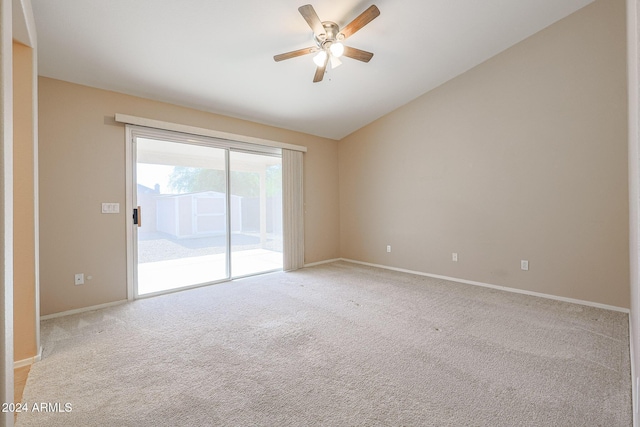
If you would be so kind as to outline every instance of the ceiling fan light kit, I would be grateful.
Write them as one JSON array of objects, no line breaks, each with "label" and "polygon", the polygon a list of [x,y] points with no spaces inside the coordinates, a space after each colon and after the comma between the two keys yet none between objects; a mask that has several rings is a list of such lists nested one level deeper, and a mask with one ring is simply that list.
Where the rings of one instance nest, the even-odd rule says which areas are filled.
[{"label": "ceiling fan light kit", "polygon": [[344,45],[339,42],[335,42],[337,43],[332,43],[329,49],[331,53],[334,57],[338,58],[342,56],[344,52]]},{"label": "ceiling fan light kit", "polygon": [[313,61],[317,67],[313,83],[322,81],[328,64],[334,69],[342,64],[339,58],[344,56],[364,62],[369,62],[373,56],[373,53],[346,46],[342,42],[380,15],[380,10],[373,4],[342,29],[333,21],[321,21],[312,5],[303,5],[298,10],[313,31],[316,46],[301,49],[273,56],[276,62],[313,53],[318,53],[313,57]]},{"label": "ceiling fan light kit", "polygon": [[326,51],[323,50],[318,53],[318,54],[314,56],[313,60],[316,65],[319,66],[323,66],[325,62],[328,55],[327,55]]}]

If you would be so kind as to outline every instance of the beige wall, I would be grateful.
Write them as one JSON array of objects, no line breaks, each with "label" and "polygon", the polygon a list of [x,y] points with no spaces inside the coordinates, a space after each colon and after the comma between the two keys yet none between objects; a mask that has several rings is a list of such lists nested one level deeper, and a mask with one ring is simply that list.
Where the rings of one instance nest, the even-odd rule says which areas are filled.
[{"label": "beige wall", "polygon": [[[125,220],[130,216],[125,211],[125,155],[124,126],[113,122],[114,113],[120,113],[308,146],[305,156],[305,263],[339,257],[337,142],[330,140],[167,104],[41,77],[39,82],[40,261],[41,314],[44,315],[126,299],[126,255]],[[101,202],[120,202],[120,215],[101,215]],[[74,273],[82,273],[93,277],[81,286],[74,286]]]},{"label": "beige wall", "polygon": [[[340,141],[339,147],[341,256],[345,258],[628,308],[629,300],[625,6],[624,0],[599,0]],[[520,271],[520,259],[529,259],[530,271]],[[452,251],[460,254],[458,263],[451,262]],[[392,245],[392,253],[386,253],[387,244]]]},{"label": "beige wall", "polygon": [[36,323],[36,278],[34,200],[34,141],[33,122],[34,118],[33,103],[33,52],[30,47],[14,42],[13,47],[14,131],[14,242],[14,359],[18,361],[33,357],[37,354]]}]

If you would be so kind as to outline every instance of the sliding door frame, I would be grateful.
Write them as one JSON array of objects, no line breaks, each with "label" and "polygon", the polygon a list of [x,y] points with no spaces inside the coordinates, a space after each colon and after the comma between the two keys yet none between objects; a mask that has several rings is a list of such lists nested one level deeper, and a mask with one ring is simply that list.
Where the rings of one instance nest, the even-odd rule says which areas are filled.
[{"label": "sliding door frame", "polygon": [[136,282],[137,258],[135,254],[137,250],[136,240],[133,233],[136,233],[133,222],[132,214],[137,193],[133,191],[136,184],[136,178],[134,168],[136,161],[136,155],[133,142],[134,136],[133,134],[134,128],[127,125],[125,129],[125,182],[126,186],[125,211],[126,237],[127,291],[127,299],[132,302],[136,297],[134,288]]},{"label": "sliding door frame", "polygon": [[[224,282],[245,276],[234,277],[232,272],[231,235],[231,202],[230,179],[231,175],[230,152],[241,152],[282,158],[282,149],[274,146],[266,146],[244,142],[222,139],[210,136],[196,135],[170,130],[158,129],[126,124],[125,128],[126,148],[125,166],[126,170],[126,199],[125,203],[127,266],[127,298],[130,302],[135,299],[155,296],[161,294]],[[226,278],[204,283],[181,287],[171,290],[141,295],[138,294],[137,279],[138,248],[137,243],[137,226],[133,222],[133,211],[137,206],[137,148],[135,142],[136,138],[146,138],[182,144],[188,144],[221,149],[225,149],[226,221]]]}]

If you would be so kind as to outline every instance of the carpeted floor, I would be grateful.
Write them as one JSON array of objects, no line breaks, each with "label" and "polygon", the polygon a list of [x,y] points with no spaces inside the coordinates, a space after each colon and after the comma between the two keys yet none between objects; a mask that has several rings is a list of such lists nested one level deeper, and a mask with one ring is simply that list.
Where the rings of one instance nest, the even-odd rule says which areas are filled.
[{"label": "carpeted floor", "polygon": [[[632,408],[627,314],[620,313],[340,262],[287,273],[277,273],[143,300],[102,310],[42,322],[43,360],[32,367],[23,398],[30,410],[18,416],[17,426],[509,426],[630,426]],[[31,405],[45,401],[52,412],[32,412]],[[71,404],[71,412],[65,412],[65,403]]]}]

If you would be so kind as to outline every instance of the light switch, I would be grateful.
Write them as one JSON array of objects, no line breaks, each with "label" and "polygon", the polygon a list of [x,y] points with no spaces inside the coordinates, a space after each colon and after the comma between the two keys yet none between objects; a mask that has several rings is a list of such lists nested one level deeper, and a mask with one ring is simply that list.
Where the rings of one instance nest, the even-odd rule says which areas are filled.
[{"label": "light switch", "polygon": [[102,203],[102,213],[105,214],[115,214],[119,213],[119,203]]}]

